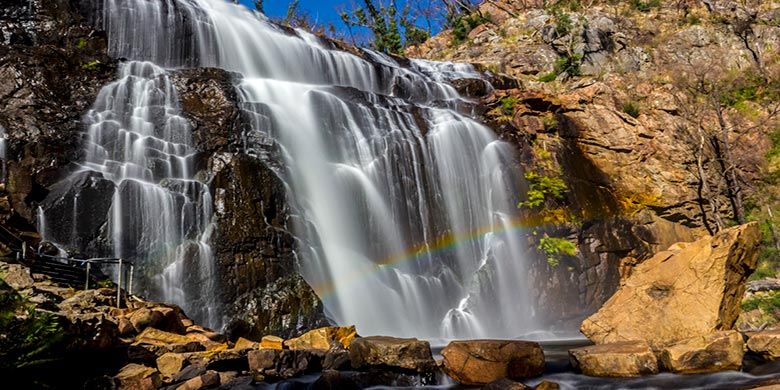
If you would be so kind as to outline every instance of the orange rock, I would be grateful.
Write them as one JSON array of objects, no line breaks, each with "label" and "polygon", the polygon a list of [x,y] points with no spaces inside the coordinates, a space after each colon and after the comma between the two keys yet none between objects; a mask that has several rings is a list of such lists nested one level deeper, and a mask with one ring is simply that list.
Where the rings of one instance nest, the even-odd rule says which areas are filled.
[{"label": "orange rock", "polygon": [[659,372],[657,360],[649,345],[643,341],[624,341],[620,342],[603,344],[573,349],[569,351],[570,359],[572,366],[586,375],[598,377],[635,377],[644,375],[655,374]]},{"label": "orange rock", "polygon": [[484,385],[504,378],[515,380],[537,376],[543,374],[545,361],[543,351],[538,343],[526,341],[506,340],[474,340],[472,341],[454,341],[449,343],[442,352],[445,373],[461,384],[468,385]]},{"label": "orange rock", "polygon": [[297,338],[291,339],[284,342],[284,346],[292,350],[309,349],[315,349],[328,350],[335,347],[348,349],[350,344],[357,336],[356,330],[354,326],[348,326],[346,327],[324,327],[310,331]]},{"label": "orange rock", "polygon": [[664,251],[636,266],[620,288],[597,313],[586,319],[581,326],[581,332],[597,344],[634,340],[646,340],[656,352],[684,340],[709,335],[715,331],[732,329],[740,312],[740,301],[744,294],[746,277],[755,269],[761,235],[757,223],[751,223],[722,231],[714,237],[709,236],[695,242]]},{"label": "orange rock", "polygon": [[268,335],[261,338],[260,348],[271,349],[282,350],[285,342],[282,338],[276,336]]}]

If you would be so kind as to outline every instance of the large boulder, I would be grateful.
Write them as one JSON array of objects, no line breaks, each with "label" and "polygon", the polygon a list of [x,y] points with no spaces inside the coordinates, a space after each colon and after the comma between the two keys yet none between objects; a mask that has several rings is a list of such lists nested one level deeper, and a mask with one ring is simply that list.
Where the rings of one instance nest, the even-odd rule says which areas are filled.
[{"label": "large boulder", "polygon": [[271,381],[296,377],[309,373],[320,372],[323,368],[322,363],[326,355],[326,351],[318,350],[289,350],[261,349],[249,351],[247,355],[249,370],[255,380],[260,381]]},{"label": "large boulder", "polygon": [[220,375],[215,371],[210,370],[200,375],[187,380],[182,384],[175,389],[180,390],[197,390],[210,388],[214,388],[220,385]]},{"label": "large boulder", "polygon": [[136,390],[154,390],[159,388],[162,382],[159,372],[152,368],[137,364],[129,364],[121,369],[119,373],[115,377],[119,389]]},{"label": "large boulder", "polygon": [[760,355],[767,359],[772,360],[780,359],[780,329],[758,332],[750,336],[747,343],[747,346],[750,351]]},{"label": "large boulder", "polygon": [[596,345],[569,350],[570,359],[572,366],[586,375],[598,377],[635,377],[644,375],[657,374],[659,371],[656,357],[648,344],[643,341],[627,341],[623,342]]},{"label": "large boulder", "polygon": [[433,371],[436,365],[428,342],[412,338],[407,339],[382,336],[356,338],[349,346],[349,356],[353,367],[357,369],[374,368],[378,367],[414,371],[421,373]]},{"label": "large boulder", "polygon": [[191,364],[188,358],[188,354],[168,352],[162,355],[156,359],[156,365],[161,375],[165,378],[171,378],[183,370],[183,369]]},{"label": "large boulder", "polygon": [[[340,348],[344,349],[348,348],[353,341],[357,336],[356,330],[354,326],[349,326],[345,327],[325,327],[312,330],[298,337],[284,341],[284,346],[292,350],[309,350],[313,349],[326,350],[333,348]],[[271,339],[268,339],[267,345],[271,346]]]},{"label": "large boulder", "polygon": [[247,350],[230,349],[226,350],[217,350],[179,353],[175,352],[164,353],[156,359],[156,364],[161,374],[166,378],[173,378],[180,375],[183,371],[192,366],[202,367],[205,370],[212,370],[220,372],[240,371],[244,371],[248,369],[247,355]]},{"label": "large boulder", "polygon": [[147,328],[137,336],[133,345],[142,347],[159,355],[171,352],[176,353],[203,351],[207,349],[201,342],[185,335],[181,335],[163,331],[150,327]]},{"label": "large boulder", "polygon": [[4,262],[0,262],[0,275],[2,275],[3,279],[9,286],[15,290],[24,290],[33,287],[34,281],[30,273],[30,269],[19,264],[9,264]]},{"label": "large boulder", "polygon": [[663,367],[670,371],[675,373],[692,374],[713,372],[729,370],[737,370],[741,369],[745,348],[745,344],[741,334],[736,331],[722,331],[705,336],[701,336],[690,339],[666,348],[661,352],[660,359]]},{"label": "large boulder", "polygon": [[500,379],[523,379],[543,374],[545,361],[543,351],[538,343],[526,341],[500,340],[473,340],[471,341],[454,341],[449,343],[442,352],[444,369],[445,373],[461,384],[468,385],[485,385]]},{"label": "large boulder", "polygon": [[689,244],[679,244],[658,254],[637,266],[619,289],[598,312],[584,321],[580,330],[596,344],[633,340],[646,340],[655,351],[684,340],[699,336],[704,336],[716,331],[732,329],[740,312],[740,301],[745,291],[745,281],[755,268],[761,236],[757,223],[751,223],[725,230],[714,236],[704,238]]}]

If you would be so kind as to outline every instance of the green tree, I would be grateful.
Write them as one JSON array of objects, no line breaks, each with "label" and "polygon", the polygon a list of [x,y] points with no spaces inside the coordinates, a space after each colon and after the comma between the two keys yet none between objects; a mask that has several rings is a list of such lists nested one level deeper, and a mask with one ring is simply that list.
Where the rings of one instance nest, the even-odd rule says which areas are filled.
[{"label": "green tree", "polygon": [[362,6],[354,6],[351,10],[340,11],[340,16],[355,41],[355,35],[354,28],[366,28],[371,32],[372,38],[370,44],[375,50],[391,54],[402,55],[406,47],[423,43],[430,37],[430,31],[418,26],[418,21],[421,17],[430,27],[434,24],[433,19],[438,9],[433,6],[423,6],[418,2],[408,1],[403,9],[399,9],[395,0],[364,0]]}]

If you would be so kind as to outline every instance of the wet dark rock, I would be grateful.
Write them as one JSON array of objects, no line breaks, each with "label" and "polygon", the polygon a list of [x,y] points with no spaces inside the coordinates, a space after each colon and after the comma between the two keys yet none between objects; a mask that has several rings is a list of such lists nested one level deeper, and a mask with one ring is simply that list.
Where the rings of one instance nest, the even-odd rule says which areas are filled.
[{"label": "wet dark rock", "polygon": [[172,81],[178,93],[182,109],[194,125],[193,131],[195,143],[198,150],[207,154],[213,153],[217,151],[236,150],[239,146],[237,142],[243,129],[240,111],[234,85],[236,75],[220,69],[212,68],[199,68],[174,71]]},{"label": "wet dark rock", "polygon": [[178,383],[183,382],[201,375],[205,373],[206,369],[205,365],[198,364],[194,364],[186,367],[172,378],[172,383]]},{"label": "wet dark rock", "polygon": [[312,390],[356,390],[360,389],[357,383],[348,376],[338,371],[332,370],[325,370],[321,375],[314,383],[312,386]]},{"label": "wet dark rock", "polygon": [[468,79],[454,79],[451,83],[460,94],[469,97],[481,97],[486,95],[492,91],[491,84],[481,79],[476,79],[470,78]]},{"label": "wet dark rock", "polygon": [[[0,126],[5,128],[8,139],[7,189],[13,217],[9,219],[13,228],[23,231],[30,229],[35,217],[35,204],[45,199],[50,187],[59,181],[73,168],[71,164],[80,158],[82,147],[82,135],[81,118],[88,110],[101,87],[115,77],[115,61],[106,56],[106,35],[94,29],[90,16],[74,2],[63,0],[47,1],[13,1],[0,11],[0,81]],[[88,62],[97,65],[87,67]]]},{"label": "wet dark rock", "polygon": [[340,350],[330,350],[326,352],[322,362],[323,370],[343,370],[347,369],[351,366],[351,362],[349,352]]},{"label": "wet dark rock", "polygon": [[322,371],[322,360],[326,351],[312,350],[281,350],[262,349],[258,350],[249,351],[247,356],[249,365],[249,369],[253,377],[258,381],[276,381],[300,376],[307,373],[318,372]]},{"label": "wet dark rock", "polygon": [[[94,250],[100,247],[105,247],[107,223],[109,213],[115,188],[113,182],[104,178],[100,172],[84,171],[68,178],[50,187],[48,196],[41,206],[45,212],[47,219],[46,233],[53,242],[74,242],[78,250],[85,251]],[[72,226],[79,226],[79,237],[72,237],[73,232]]]},{"label": "wet dark rock", "polygon": [[257,340],[268,333],[286,338],[314,328],[327,325],[320,300],[298,272],[294,255],[295,241],[286,225],[289,213],[284,186],[279,178],[260,160],[251,156],[223,153],[212,156],[210,166],[213,173],[212,190],[216,220],[219,227],[218,236],[215,240],[220,280],[220,301],[226,303],[226,314],[234,320],[228,327],[231,339],[242,336]]}]

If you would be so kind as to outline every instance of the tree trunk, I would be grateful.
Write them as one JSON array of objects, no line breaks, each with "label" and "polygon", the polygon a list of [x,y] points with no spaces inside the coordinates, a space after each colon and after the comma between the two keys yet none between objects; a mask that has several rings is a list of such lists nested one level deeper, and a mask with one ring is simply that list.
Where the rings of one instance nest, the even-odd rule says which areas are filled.
[{"label": "tree trunk", "polygon": [[[703,157],[705,138],[702,134],[700,137],[700,144],[697,153],[697,164],[699,179],[698,193],[699,199],[699,203],[702,214],[702,219],[705,226],[709,233],[713,235],[723,229],[723,222],[719,212],[720,206],[717,197],[710,189],[706,173],[703,163]],[[705,199],[710,206],[715,224],[714,229],[710,224],[704,204]]]},{"label": "tree trunk", "polygon": [[720,129],[720,137],[713,137],[713,141],[715,145],[719,160],[722,172],[726,185],[727,195],[732,207],[735,221],[739,224],[746,224],[746,219],[742,196],[742,191],[736,171],[737,169],[733,161],[731,147],[731,143],[729,139],[729,128],[723,114],[723,108],[718,101],[716,104],[716,112]]}]

